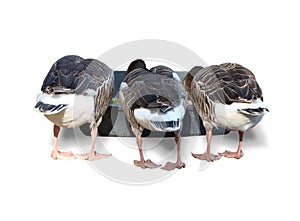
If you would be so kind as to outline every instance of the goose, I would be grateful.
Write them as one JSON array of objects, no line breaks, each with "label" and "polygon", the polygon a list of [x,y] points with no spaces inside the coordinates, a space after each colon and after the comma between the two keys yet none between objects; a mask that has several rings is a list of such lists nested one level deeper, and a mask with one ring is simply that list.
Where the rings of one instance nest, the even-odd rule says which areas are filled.
[{"label": "goose", "polygon": [[[51,155],[53,159],[77,159],[94,160],[104,158],[111,156],[110,154],[102,154],[96,153],[95,148],[96,139],[98,132],[98,127],[113,95],[113,79],[114,81],[113,71],[105,64],[95,59],[84,59],[75,55],[69,55],[61,58],[53,64],[45,79],[41,88],[42,93],[37,96],[37,102],[35,106],[35,110],[43,115],[54,124],[54,147]],[[90,152],[86,154],[79,154],[75,155],[71,152],[62,152],[58,150],[58,136],[61,128],[73,128],[78,127],[86,123],[90,123],[92,142]]]},{"label": "goose", "polygon": [[175,140],[177,147],[177,160],[175,163],[167,162],[162,169],[170,171],[176,168],[180,169],[185,167],[185,163],[181,161],[180,152],[181,132],[183,120],[185,114],[187,93],[186,93],[178,75],[169,68],[165,66],[156,66],[149,70],[146,67],[145,63],[142,59],[138,59],[130,63],[123,81],[120,86],[119,97],[119,101],[133,132],[136,137],[136,142],[139,150],[140,160],[134,160],[134,165],[143,168],[156,168],[162,166],[153,162],[149,159],[145,160],[143,155],[142,146],[142,138],[141,136],[144,129],[147,129],[151,131],[174,132],[175,134]]},{"label": "goose", "polygon": [[[198,159],[210,161],[218,160],[221,156],[239,159],[243,156],[242,145],[244,132],[257,125],[261,120],[265,113],[270,112],[263,100],[262,90],[258,84],[254,75],[250,70],[236,63],[222,63],[224,64],[208,66],[204,68],[199,66],[194,67],[184,78],[183,83],[186,90],[191,98],[198,113],[202,119],[206,130],[207,148],[205,154],[196,154],[192,153],[192,156]],[[239,137],[239,144],[236,152],[226,151],[222,153],[215,155],[210,152],[210,146],[213,127],[222,127],[234,131],[238,131]]]}]

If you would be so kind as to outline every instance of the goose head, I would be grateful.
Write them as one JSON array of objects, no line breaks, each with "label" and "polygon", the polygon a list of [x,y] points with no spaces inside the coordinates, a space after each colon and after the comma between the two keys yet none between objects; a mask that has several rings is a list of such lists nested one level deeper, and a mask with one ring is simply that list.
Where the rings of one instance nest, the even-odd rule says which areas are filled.
[{"label": "goose head", "polygon": [[127,72],[126,70],[126,74],[127,74],[136,69],[143,68],[141,69],[146,69],[146,65],[144,61],[141,59],[137,59],[133,61],[132,61],[128,67]]}]

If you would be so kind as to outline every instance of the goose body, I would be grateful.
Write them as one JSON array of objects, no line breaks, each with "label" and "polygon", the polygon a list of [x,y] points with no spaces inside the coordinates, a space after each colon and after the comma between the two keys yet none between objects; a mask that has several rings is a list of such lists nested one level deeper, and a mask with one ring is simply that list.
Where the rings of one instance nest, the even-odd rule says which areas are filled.
[{"label": "goose body", "polygon": [[119,96],[122,107],[127,116],[130,123],[140,134],[144,128],[154,131],[163,131],[167,132],[180,130],[182,126],[182,121],[185,113],[186,103],[186,93],[181,83],[176,80],[173,76],[176,73],[171,72],[169,76],[158,72],[153,72],[150,70],[140,68],[132,71],[126,75],[120,87],[120,94]]},{"label": "goose body", "polygon": [[[135,161],[135,165],[145,168],[145,167],[154,168],[160,166],[155,164],[151,160],[145,161],[143,158],[141,147],[141,135],[144,129],[155,131],[169,132],[174,131],[175,133],[175,138],[179,143],[183,119],[185,112],[187,95],[177,74],[173,72],[170,68],[163,66],[157,66],[149,70],[147,69],[143,60],[138,59],[132,62],[129,66],[125,77],[120,87],[119,97],[120,103],[125,114],[137,139],[137,142],[140,152],[141,161]],[[184,162],[183,164],[180,159],[174,164],[169,162],[163,168],[167,170],[184,167]]]},{"label": "goose body", "polygon": [[[263,100],[262,90],[258,84],[254,75],[250,70],[238,64],[232,63],[225,63],[220,65],[214,65],[204,68],[198,66],[193,68],[187,75],[184,80],[184,85],[190,96],[198,113],[202,119],[207,132],[208,146],[208,150],[210,146],[211,131],[213,127],[220,127],[232,130],[239,131],[240,137],[240,143],[242,140],[243,132],[257,125],[268,110]],[[214,156],[207,152],[206,155],[195,155],[200,159],[204,159],[211,161],[220,157],[219,155]],[[239,144],[240,150],[237,154],[233,153],[229,155],[223,154],[225,156],[239,158],[242,156],[241,147],[241,143]]]},{"label": "goose body", "polygon": [[[113,91],[113,71],[105,64],[95,59],[84,59],[75,55],[72,55],[63,57],[53,64],[41,87],[42,93],[38,95],[35,110],[41,113],[54,124],[54,131],[58,131],[56,137],[58,136],[59,130],[60,127],[67,128],[71,128],[78,127],[86,123],[89,123],[92,130],[92,151],[89,155],[85,155],[84,158],[94,159],[93,153],[95,141],[97,134],[97,129],[112,97]],[[59,159],[58,147],[55,146],[55,157]]]}]

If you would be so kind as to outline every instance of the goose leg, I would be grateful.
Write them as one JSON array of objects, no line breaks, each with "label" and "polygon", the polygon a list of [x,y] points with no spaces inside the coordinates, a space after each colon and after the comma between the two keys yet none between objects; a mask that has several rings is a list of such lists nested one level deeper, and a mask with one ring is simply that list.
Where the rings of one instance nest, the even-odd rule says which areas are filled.
[{"label": "goose leg", "polygon": [[239,132],[239,141],[238,148],[236,152],[232,152],[227,150],[224,152],[219,154],[222,156],[229,158],[234,158],[239,159],[244,155],[242,149],[243,136],[244,132],[240,131]]},{"label": "goose leg", "polygon": [[106,158],[112,156],[112,154],[101,154],[96,152],[95,149],[95,145],[98,132],[98,126],[97,128],[96,126],[91,129],[91,135],[92,139],[90,152],[85,154],[78,154],[77,157],[78,159],[89,160],[91,161]]},{"label": "goose leg", "polygon": [[138,146],[140,157],[140,161],[136,160],[134,160],[134,164],[138,167],[140,167],[144,169],[145,168],[149,168],[151,169],[160,167],[161,165],[156,164],[149,159],[145,161],[144,158],[142,150],[142,137],[140,136],[136,136],[136,141]]},{"label": "goose leg", "polygon": [[60,127],[56,125],[55,124],[53,129],[54,135],[54,147],[51,154],[51,157],[56,160],[59,159],[63,160],[66,159],[75,159],[76,157],[71,151],[67,152],[62,152],[58,150],[58,136],[60,131]]},{"label": "goose leg", "polygon": [[170,171],[176,168],[181,169],[181,168],[185,168],[185,163],[181,161],[180,153],[180,149],[181,137],[180,133],[176,132],[175,133],[175,141],[177,145],[177,161],[175,163],[169,162],[166,163],[164,167],[160,168],[168,171]]},{"label": "goose leg", "polygon": [[219,160],[221,156],[219,154],[217,155],[211,154],[210,147],[211,140],[212,134],[212,130],[208,130],[206,131],[207,147],[207,151],[205,153],[201,154],[196,154],[192,153],[192,155],[193,157],[198,159],[201,160],[205,160],[209,162],[212,162],[216,160]]}]

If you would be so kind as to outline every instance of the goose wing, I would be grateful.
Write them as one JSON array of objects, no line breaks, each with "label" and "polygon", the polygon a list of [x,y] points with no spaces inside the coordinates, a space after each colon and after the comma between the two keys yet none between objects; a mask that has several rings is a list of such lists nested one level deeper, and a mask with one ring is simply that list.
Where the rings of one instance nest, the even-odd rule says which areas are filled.
[{"label": "goose wing", "polygon": [[173,78],[173,70],[171,68],[161,65],[153,67],[150,70],[151,72],[162,75],[167,76],[165,77]]},{"label": "goose wing", "polygon": [[225,63],[220,65],[213,65],[199,70],[197,74],[194,76],[194,80],[201,91],[206,95],[208,99],[214,102],[231,105],[234,101],[235,102],[251,103],[252,101],[262,97],[262,91],[257,82],[252,72],[246,68],[238,64],[229,63]]},{"label": "goose wing", "polygon": [[101,62],[95,59],[84,59],[78,56],[74,55],[70,55],[62,58],[53,64],[43,83],[41,90],[44,92],[52,92],[53,90],[58,93],[69,92],[69,93],[82,94],[96,92],[99,87],[106,81],[112,78],[113,72],[108,66]]},{"label": "goose wing", "polygon": [[186,93],[183,88],[181,84],[172,78],[164,75],[154,73],[144,69],[135,69],[125,76],[123,82],[126,83],[126,87],[121,87],[121,92],[127,107],[131,110],[142,107],[145,108],[160,108],[161,112],[166,112],[171,109],[181,104],[182,100],[186,98]]}]

